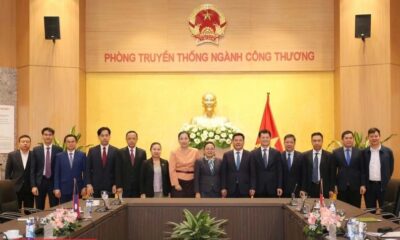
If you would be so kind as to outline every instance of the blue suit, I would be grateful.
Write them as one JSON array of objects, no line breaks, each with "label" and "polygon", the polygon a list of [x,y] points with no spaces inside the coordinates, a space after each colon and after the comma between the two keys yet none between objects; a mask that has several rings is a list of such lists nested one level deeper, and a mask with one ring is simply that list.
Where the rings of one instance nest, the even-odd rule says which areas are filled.
[{"label": "blue suit", "polygon": [[69,160],[68,152],[66,151],[57,154],[56,158],[54,178],[54,189],[59,189],[61,192],[61,203],[70,201],[72,198],[73,189],[74,185],[74,178],[76,179],[78,190],[78,194],[86,185],[85,175],[86,169],[86,156],[82,151],[75,150],[73,160],[72,169]]}]

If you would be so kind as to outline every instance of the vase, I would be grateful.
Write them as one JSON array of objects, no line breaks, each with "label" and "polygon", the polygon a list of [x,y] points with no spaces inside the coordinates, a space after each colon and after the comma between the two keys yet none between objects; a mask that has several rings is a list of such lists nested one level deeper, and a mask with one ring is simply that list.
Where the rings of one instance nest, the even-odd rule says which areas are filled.
[{"label": "vase", "polygon": [[337,233],[337,229],[335,224],[330,224],[328,227],[329,239],[332,240],[336,240],[337,238],[336,239]]}]

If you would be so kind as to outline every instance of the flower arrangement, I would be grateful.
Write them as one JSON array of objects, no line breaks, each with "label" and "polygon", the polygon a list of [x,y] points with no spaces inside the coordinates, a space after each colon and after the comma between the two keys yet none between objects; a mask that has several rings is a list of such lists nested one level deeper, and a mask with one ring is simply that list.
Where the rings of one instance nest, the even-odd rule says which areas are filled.
[{"label": "flower arrangement", "polygon": [[201,150],[204,146],[205,142],[210,141],[214,142],[215,145],[220,148],[226,148],[230,147],[233,134],[239,132],[239,129],[234,127],[229,123],[220,126],[212,127],[208,127],[200,125],[190,124],[185,124],[181,130],[186,131],[189,133],[190,142],[190,146]]},{"label": "flower arrangement", "polygon": [[61,209],[57,209],[45,217],[44,222],[45,224],[49,224],[52,226],[53,230],[53,235],[56,236],[63,236],[68,234],[74,231],[79,227],[80,227],[79,223],[77,221],[77,213],[72,210],[74,209],[69,209],[59,208]]},{"label": "flower arrangement", "polygon": [[303,230],[304,234],[306,235],[307,239],[315,239],[320,236],[321,236],[325,233],[324,232],[328,230],[329,226],[333,225],[337,228],[341,228],[341,223],[344,219],[344,216],[340,216],[326,207],[321,207],[319,211],[314,211],[309,213],[307,220],[308,225],[305,226]]}]

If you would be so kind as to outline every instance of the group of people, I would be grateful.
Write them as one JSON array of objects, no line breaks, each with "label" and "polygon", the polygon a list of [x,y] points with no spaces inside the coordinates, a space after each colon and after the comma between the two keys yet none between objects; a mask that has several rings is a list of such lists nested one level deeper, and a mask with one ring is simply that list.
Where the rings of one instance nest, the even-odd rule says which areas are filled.
[{"label": "group of people", "polygon": [[111,130],[107,127],[101,127],[97,132],[100,144],[89,149],[87,155],[77,149],[77,137],[71,134],[64,136],[65,150],[53,144],[54,132],[52,128],[47,127],[42,130],[43,143],[30,151],[31,140],[28,135],[19,136],[19,150],[9,153],[6,165],[6,179],[10,179],[14,182],[20,206],[32,207],[36,198],[36,208],[44,209],[46,195],[51,207],[71,200],[75,185],[82,196],[100,197],[101,191],[108,191],[111,195],[117,194],[130,198],[146,197],[201,198],[290,197],[294,195],[299,196],[319,197],[321,189],[325,198],[331,197],[336,193],[339,199],[357,207],[361,206],[361,195],[365,194],[367,207],[382,206],[386,187],[393,173],[394,159],[392,151],[380,143],[380,129],[372,128],[368,130],[369,147],[361,150],[354,147],[354,133],[346,130],[342,134],[342,145],[331,153],[322,149],[324,136],[319,132],[311,133],[312,149],[303,153],[295,151],[296,137],[290,133],[284,137],[285,150],[281,152],[271,147],[271,131],[262,129],[258,135],[261,146],[251,151],[244,150],[245,136],[241,133],[235,133],[232,138],[232,149],[224,153],[222,159],[216,158],[214,142],[206,142],[202,151],[189,147],[190,139],[188,132],[183,131],[178,134],[179,147],[172,152],[168,161],[161,158],[161,143],[153,142],[150,147],[151,157],[147,159],[146,151],[136,146],[139,135],[134,131],[127,131],[126,136],[127,147],[120,149],[110,145]]}]

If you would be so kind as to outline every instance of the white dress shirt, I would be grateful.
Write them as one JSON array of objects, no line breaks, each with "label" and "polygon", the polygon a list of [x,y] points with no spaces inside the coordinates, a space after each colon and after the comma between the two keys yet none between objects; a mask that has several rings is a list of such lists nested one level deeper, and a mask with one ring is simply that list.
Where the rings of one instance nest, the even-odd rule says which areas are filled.
[{"label": "white dress shirt", "polygon": [[25,153],[22,151],[20,151],[23,164],[24,170],[26,167],[29,155],[29,151]]},{"label": "white dress shirt", "polygon": [[100,153],[102,157],[103,153],[103,148],[105,147],[107,157],[108,155],[109,144],[105,146],[104,146],[100,144]]},{"label": "white dress shirt", "polygon": [[234,153],[235,165],[237,161],[237,152],[239,152],[240,158],[240,163],[242,161],[243,151],[243,149],[239,151],[238,151],[234,149]]},{"label": "white dress shirt", "polygon": [[372,181],[381,181],[381,165],[379,152],[381,148],[381,146],[379,146],[379,147],[375,149],[371,147],[370,146],[371,155],[369,167],[369,180]]}]

